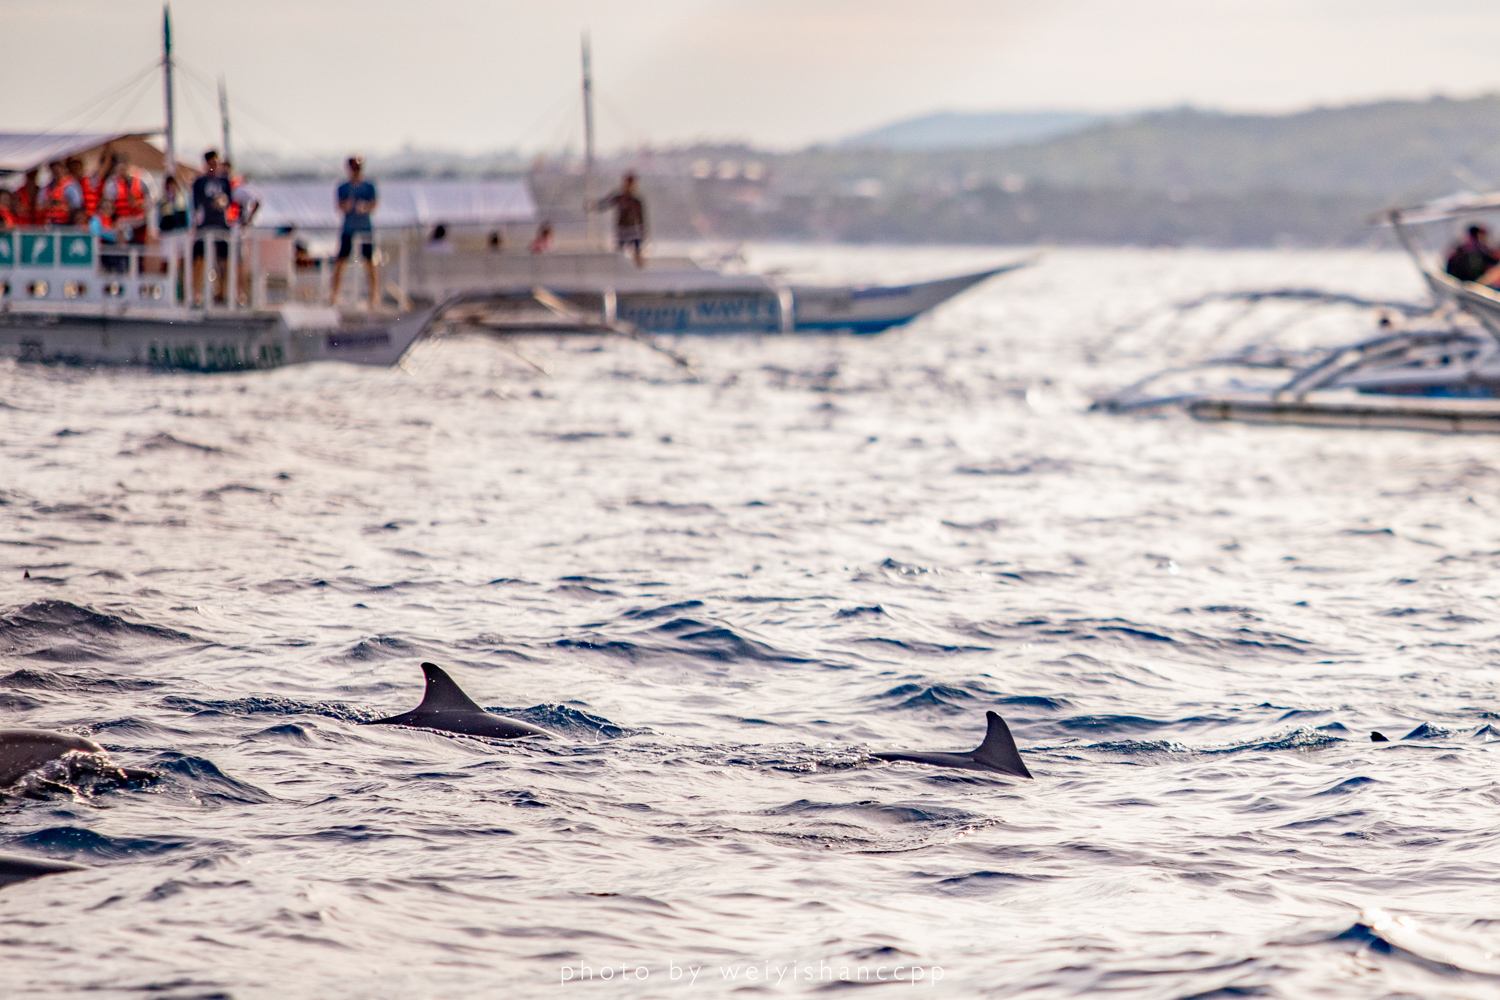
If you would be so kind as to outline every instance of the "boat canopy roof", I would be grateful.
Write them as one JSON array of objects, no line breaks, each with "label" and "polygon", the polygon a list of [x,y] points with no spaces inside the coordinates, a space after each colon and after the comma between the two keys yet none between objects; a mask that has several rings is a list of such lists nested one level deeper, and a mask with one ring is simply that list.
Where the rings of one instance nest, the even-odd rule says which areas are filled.
[{"label": "boat canopy roof", "polygon": [[1500,192],[1460,192],[1414,206],[1392,209],[1382,215],[1380,221],[1389,223],[1393,218],[1403,224],[1417,224],[1442,221],[1474,213],[1500,211]]},{"label": "boat canopy roof", "polygon": [[[382,228],[479,225],[535,221],[537,210],[528,185],[522,180],[462,181],[377,181],[378,205],[372,217],[373,224]],[[336,205],[337,181],[311,182],[251,182],[250,189],[262,204],[254,222],[258,228],[294,227],[317,230],[339,230],[343,222]]]},{"label": "boat canopy roof", "polygon": [[[81,158],[89,170],[95,169],[106,150],[111,149],[127,154],[133,166],[159,174],[165,171],[165,153],[147,140],[155,132],[113,133],[66,133],[62,132],[22,133],[0,132],[0,176],[22,173],[74,155]],[[190,182],[198,173],[190,167],[179,163],[177,171],[180,182]]]}]

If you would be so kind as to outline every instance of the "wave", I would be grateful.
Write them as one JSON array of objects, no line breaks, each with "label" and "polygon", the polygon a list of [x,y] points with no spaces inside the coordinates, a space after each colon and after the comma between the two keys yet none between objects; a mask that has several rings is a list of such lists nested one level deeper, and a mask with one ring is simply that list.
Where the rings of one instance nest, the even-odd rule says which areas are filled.
[{"label": "wave", "polygon": [[60,600],[46,600],[31,603],[0,616],[0,652],[24,658],[61,663],[85,662],[98,660],[137,663],[149,655],[169,649],[180,651],[189,645],[210,645],[204,640],[176,629],[131,621],[123,616],[101,612]]}]

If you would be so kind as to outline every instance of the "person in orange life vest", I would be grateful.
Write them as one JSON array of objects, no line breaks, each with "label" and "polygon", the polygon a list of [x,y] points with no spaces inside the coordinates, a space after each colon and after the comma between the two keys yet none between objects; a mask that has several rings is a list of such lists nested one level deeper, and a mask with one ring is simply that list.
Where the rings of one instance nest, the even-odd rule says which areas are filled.
[{"label": "person in orange life vest", "polygon": [[14,196],[12,192],[6,189],[0,189],[0,231],[7,230],[15,227],[18,223],[17,216],[13,210]]},{"label": "person in orange life vest", "polygon": [[44,206],[39,221],[51,225],[70,225],[82,213],[83,205],[82,192],[75,177],[70,176],[62,160],[49,164],[49,182],[45,190]]},{"label": "person in orange life vest", "polygon": [[226,160],[221,162],[221,170],[230,180],[230,206],[225,215],[231,226],[238,225],[245,228],[251,224],[260,204],[245,184],[243,176],[234,174],[231,162]]},{"label": "person in orange life vest", "polygon": [[68,171],[78,184],[83,204],[82,221],[86,222],[97,213],[102,192],[103,180],[111,166],[111,154],[107,149],[100,157],[96,174],[90,175],[85,171],[83,161],[77,157],[70,157],[66,162]]},{"label": "person in orange life vest", "polygon": [[113,205],[111,213],[114,224],[126,242],[141,245],[147,243],[147,209],[148,193],[140,175],[131,167],[128,154],[116,153],[108,175],[101,183],[101,193],[105,202]]},{"label": "person in orange life vest", "polygon": [[41,224],[38,210],[45,194],[38,183],[38,168],[33,168],[24,174],[24,184],[14,192],[14,209],[19,225],[31,226]]}]

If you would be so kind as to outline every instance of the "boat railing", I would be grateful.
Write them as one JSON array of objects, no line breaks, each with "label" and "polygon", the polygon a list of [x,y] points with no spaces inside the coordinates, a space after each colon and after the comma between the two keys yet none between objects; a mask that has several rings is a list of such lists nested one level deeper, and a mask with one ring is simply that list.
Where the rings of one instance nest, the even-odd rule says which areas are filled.
[{"label": "boat railing", "polygon": [[80,227],[21,227],[0,232],[0,304],[6,308],[43,311],[93,306],[230,312],[267,309],[297,299],[297,279],[292,239],[240,229],[169,232],[149,244],[116,243]]}]

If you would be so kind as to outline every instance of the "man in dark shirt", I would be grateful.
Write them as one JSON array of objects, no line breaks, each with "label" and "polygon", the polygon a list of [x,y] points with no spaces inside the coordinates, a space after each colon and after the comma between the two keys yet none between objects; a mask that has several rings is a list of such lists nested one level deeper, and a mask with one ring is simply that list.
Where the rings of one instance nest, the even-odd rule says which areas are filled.
[{"label": "man in dark shirt", "polygon": [[630,249],[637,267],[644,267],[643,247],[646,231],[645,206],[636,192],[636,175],[629,171],[623,176],[620,189],[600,201],[596,207],[600,210],[615,209],[617,250]]},{"label": "man in dark shirt", "polygon": [[206,241],[204,231],[213,231],[207,235],[224,234],[224,238],[214,238],[215,267],[209,278],[214,282],[214,298],[222,298],[229,254],[227,210],[230,204],[231,190],[229,179],[221,169],[217,150],[208,150],[204,156],[204,171],[192,184],[192,217],[194,228],[200,232],[193,240],[193,305],[202,305],[203,276]]},{"label": "man in dark shirt", "polygon": [[1468,229],[1468,238],[1454,248],[1446,262],[1446,273],[1462,281],[1483,282],[1486,275],[1500,260],[1500,256],[1488,242],[1488,231],[1482,225],[1471,225]]},{"label": "man in dark shirt", "polygon": [[380,294],[373,254],[373,231],[371,215],[379,203],[375,185],[363,178],[363,165],[360,157],[352,156],[347,160],[348,180],[337,188],[336,199],[338,210],[343,213],[340,247],[332,279],[331,304],[338,304],[344,268],[357,242],[360,246],[368,281],[370,308],[378,308]]}]

